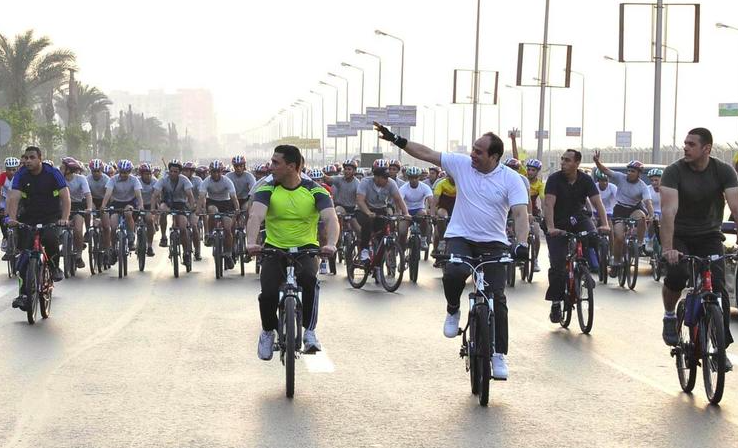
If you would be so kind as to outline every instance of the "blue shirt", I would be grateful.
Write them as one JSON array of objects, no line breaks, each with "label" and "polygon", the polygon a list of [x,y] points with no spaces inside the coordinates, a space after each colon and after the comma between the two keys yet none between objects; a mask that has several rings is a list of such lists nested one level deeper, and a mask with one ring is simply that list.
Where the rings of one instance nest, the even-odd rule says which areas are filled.
[{"label": "blue shirt", "polygon": [[51,223],[61,218],[61,205],[59,197],[60,190],[67,187],[64,177],[59,170],[46,164],[42,164],[42,171],[37,175],[33,175],[25,166],[21,167],[13,178],[12,190],[17,190],[21,192],[21,197],[18,220],[26,224]]}]

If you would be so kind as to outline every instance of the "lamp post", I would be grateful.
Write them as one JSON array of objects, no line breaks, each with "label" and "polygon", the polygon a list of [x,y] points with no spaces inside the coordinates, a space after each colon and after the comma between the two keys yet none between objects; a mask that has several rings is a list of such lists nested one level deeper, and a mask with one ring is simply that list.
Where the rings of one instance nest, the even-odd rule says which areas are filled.
[{"label": "lamp post", "polygon": [[[625,131],[626,129],[626,116],[627,94],[627,63],[623,63],[624,71],[624,78],[623,76],[624,81],[623,94],[623,117],[622,130]],[[604,56],[604,59],[611,61],[617,62],[617,60],[609,56]]]},{"label": "lamp post", "polygon": [[323,147],[322,156],[322,165],[326,165],[325,156],[326,151],[325,144],[325,120],[324,97],[322,93],[317,92],[313,90],[310,90],[310,93],[321,97],[321,133],[322,137],[321,142]]},{"label": "lamp post", "polygon": [[401,62],[400,85],[400,105],[403,105],[403,100],[404,78],[404,61],[405,47],[404,40],[398,37],[384,32],[379,30],[375,30],[376,35],[389,37],[398,41],[401,43]]},{"label": "lamp post", "polygon": [[[326,73],[332,77],[334,77],[345,81],[346,85],[346,91],[345,99],[346,97],[345,114],[345,121],[348,122],[349,120],[349,82],[347,78],[330,72]],[[345,158],[348,159],[348,135],[345,138]]]},{"label": "lamp post", "polygon": [[[373,57],[377,59],[378,63],[378,88],[377,107],[381,107],[381,83],[382,79],[381,72],[382,64],[381,57],[375,54],[370,53],[360,49],[355,49],[355,53],[359,55],[365,55]],[[377,146],[379,149],[381,140],[377,136]]]},{"label": "lamp post", "polygon": [[585,108],[585,77],[583,73],[577,71],[571,70],[571,73],[581,76],[582,80],[582,94],[581,117],[581,127],[580,134],[581,142],[580,144],[582,152],[584,149],[584,130]]},{"label": "lamp post", "polygon": [[[327,83],[323,81],[319,81],[319,84],[325,86],[335,89],[336,102],[335,107],[335,122],[337,125],[338,121],[338,90],[339,90],[337,86]],[[337,153],[337,137],[334,137],[334,160],[335,162],[338,158]]]},{"label": "lamp post", "polygon": [[517,90],[520,94],[520,123],[519,127],[520,131],[520,149],[523,150],[523,138],[524,134],[523,130],[524,112],[524,97],[523,95],[524,93],[522,89],[509,85],[505,85],[506,88]]},{"label": "lamp post", "polygon": [[[361,92],[360,109],[360,113],[363,114],[365,113],[364,106],[364,92],[365,84],[364,82],[365,78],[364,73],[364,69],[348,63],[342,61],[341,65],[349,68],[353,68],[361,72]],[[359,129],[360,147],[360,154],[363,149],[363,131]]]}]

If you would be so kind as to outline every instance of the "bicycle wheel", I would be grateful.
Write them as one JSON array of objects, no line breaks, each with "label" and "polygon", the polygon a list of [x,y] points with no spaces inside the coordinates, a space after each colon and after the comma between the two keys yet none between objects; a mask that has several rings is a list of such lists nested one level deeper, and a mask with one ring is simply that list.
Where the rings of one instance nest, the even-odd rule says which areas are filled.
[{"label": "bicycle wheel", "polygon": [[692,329],[684,325],[685,309],[685,300],[681,299],[678,303],[676,312],[677,316],[677,325],[679,336],[679,340],[678,345],[671,351],[675,354],[677,372],[680,385],[683,391],[689,393],[693,390],[696,380],[697,361],[694,356],[695,352]]},{"label": "bicycle wheel", "polygon": [[569,283],[569,280],[567,280],[567,286],[565,290],[565,299],[561,303],[561,316],[559,322],[561,327],[566,328],[569,326],[572,318],[572,308],[571,297],[572,293],[571,288],[577,288],[576,282],[573,282],[573,285]]},{"label": "bicycle wheel", "polygon": [[385,245],[382,257],[381,264],[379,267],[379,273],[380,281],[386,291],[393,292],[398,289],[402,281],[404,270],[404,252],[398,242],[394,241]]},{"label": "bicycle wheel", "polygon": [[179,278],[179,232],[175,231],[170,232],[169,249],[169,256],[172,262],[173,268],[173,273],[175,278]]},{"label": "bicycle wheel", "polygon": [[124,259],[127,258],[124,252],[127,250],[126,245],[126,239],[124,233],[121,231],[117,231],[117,246],[118,268],[118,275],[121,279],[124,275]]},{"label": "bicycle wheel", "polygon": [[354,242],[351,246],[347,246],[345,257],[346,263],[347,278],[351,286],[358,289],[363,287],[368,278],[368,272],[367,268],[360,258],[361,249],[358,242]]},{"label": "bicycle wheel", "polygon": [[44,263],[41,269],[41,275],[37,278],[41,279],[39,283],[38,294],[40,313],[43,319],[47,319],[50,315],[50,311],[53,289],[53,282],[49,265]]},{"label": "bicycle wheel", "polygon": [[213,239],[213,255],[215,266],[215,278],[220,279],[223,275],[223,244],[220,232],[214,232]]},{"label": "bicycle wheel", "polygon": [[67,279],[71,276],[71,261],[70,263],[71,255],[71,249],[69,246],[68,230],[64,229],[62,231],[60,239],[61,243],[61,261],[64,265],[63,270],[64,278]]},{"label": "bicycle wheel", "polygon": [[91,229],[88,232],[88,262],[91,275],[95,275],[96,271],[96,255],[95,257],[96,246],[94,242],[94,235]]},{"label": "bicycle wheel", "polygon": [[589,270],[585,267],[580,267],[576,280],[577,290],[577,302],[576,304],[578,320],[581,331],[585,334],[589,334],[592,328],[594,315],[594,295],[593,291],[594,287],[594,282],[590,275]]},{"label": "bicycle wheel", "polygon": [[295,335],[296,329],[295,306],[295,298],[289,294],[284,301],[285,312],[284,327],[284,332],[285,344],[284,363],[286,370],[286,396],[291,399],[294,395],[295,367],[295,344],[296,340]]},{"label": "bicycle wheel", "polygon": [[725,347],[724,326],[721,309],[717,303],[707,303],[704,309],[705,313],[700,323],[700,342],[701,346],[703,379],[707,397],[711,404],[717,405],[722,398],[724,388],[726,357]]},{"label": "bicycle wheel", "polygon": [[629,275],[627,271],[630,265],[629,258],[629,254],[627,246],[625,246],[623,252],[622,257],[622,261],[618,271],[618,283],[620,287],[625,287],[627,281],[628,275]]},{"label": "bicycle wheel", "polygon": [[7,269],[9,278],[13,278],[15,275],[15,257],[16,253],[15,244],[15,234],[13,229],[9,228],[7,235],[7,241],[6,254],[9,256],[7,262]]},{"label": "bicycle wheel", "polygon": [[408,259],[410,281],[417,283],[419,266],[420,256],[420,250],[421,246],[420,237],[416,235],[411,235],[409,243],[409,261]]},{"label": "bicycle wheel", "polygon": [[489,310],[486,305],[477,305],[475,322],[476,328],[474,345],[477,358],[476,366],[478,387],[478,401],[481,406],[487,406],[489,397],[489,391],[491,376],[491,353],[490,330],[490,315]]},{"label": "bicycle wheel", "polygon": [[146,256],[146,244],[147,238],[146,231],[145,227],[139,227],[137,231],[136,240],[137,238],[137,247],[136,252],[138,260],[138,267],[140,272],[143,272],[145,268]]},{"label": "bicycle wheel", "polygon": [[657,239],[654,239],[653,246],[652,254],[650,258],[650,262],[652,269],[652,277],[656,282],[660,281],[662,274],[661,252],[661,248],[659,243]]},{"label": "bicycle wheel", "polygon": [[70,274],[72,278],[76,276],[77,265],[76,264],[77,255],[74,244],[74,234],[71,230],[68,235],[70,252]]},{"label": "bicycle wheel", "polygon": [[38,318],[39,308],[39,288],[37,276],[38,274],[38,265],[40,261],[36,258],[31,258],[28,263],[26,269],[26,275],[25,282],[27,295],[30,302],[27,308],[27,320],[29,324],[33,325]]},{"label": "bicycle wheel", "polygon": [[635,240],[632,240],[628,246],[629,256],[629,260],[627,274],[627,281],[629,289],[634,290],[635,288],[638,276],[639,258],[639,249]]},{"label": "bicycle wheel", "polygon": [[607,284],[608,277],[609,257],[609,242],[607,238],[601,238],[598,249],[598,255],[599,271],[598,269],[599,281],[603,284]]}]

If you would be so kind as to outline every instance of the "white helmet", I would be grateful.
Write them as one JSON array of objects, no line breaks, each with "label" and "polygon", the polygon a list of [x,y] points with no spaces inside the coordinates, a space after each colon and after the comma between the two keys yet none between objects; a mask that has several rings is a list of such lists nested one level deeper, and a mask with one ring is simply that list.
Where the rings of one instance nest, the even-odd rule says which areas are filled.
[{"label": "white helmet", "polygon": [[14,157],[9,157],[5,159],[4,164],[6,169],[9,168],[18,168],[20,165],[20,161],[18,158]]}]

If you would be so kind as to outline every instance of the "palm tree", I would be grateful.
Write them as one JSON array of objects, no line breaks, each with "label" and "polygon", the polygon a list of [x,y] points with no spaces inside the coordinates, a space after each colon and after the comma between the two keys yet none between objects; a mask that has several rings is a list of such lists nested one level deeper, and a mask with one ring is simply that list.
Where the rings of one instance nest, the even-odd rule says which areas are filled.
[{"label": "palm tree", "polygon": [[[77,97],[76,100],[76,116],[80,120],[80,124],[87,123],[94,127],[94,124],[99,122],[100,115],[106,111],[112,102],[105,94],[96,87],[76,82]],[[69,112],[69,93],[67,88],[55,96],[56,109],[63,122],[68,126]]]},{"label": "palm tree", "polygon": [[10,42],[5,35],[0,34],[0,89],[3,93],[2,98],[4,105],[19,109],[30,108],[52,89],[57,88],[63,83],[67,75],[68,70],[74,67],[75,57],[73,52],[63,49],[50,50],[51,40],[45,36],[35,40],[32,29],[16,36],[14,41]]}]

